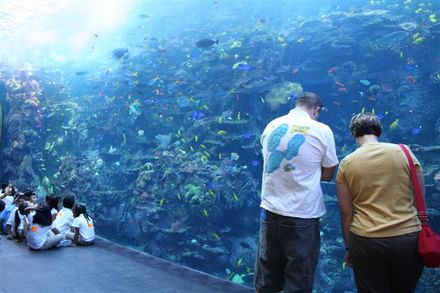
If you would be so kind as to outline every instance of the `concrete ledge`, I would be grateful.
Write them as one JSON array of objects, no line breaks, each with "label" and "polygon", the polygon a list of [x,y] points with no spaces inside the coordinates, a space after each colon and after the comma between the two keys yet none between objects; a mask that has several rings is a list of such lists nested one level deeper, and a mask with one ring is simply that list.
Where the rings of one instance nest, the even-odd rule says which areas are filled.
[{"label": "concrete ledge", "polygon": [[47,293],[56,292],[122,292],[126,293],[131,292],[173,293],[184,292],[199,293],[217,292],[246,293],[255,292],[254,290],[189,268],[177,265],[165,260],[121,246],[102,238],[98,238],[95,245],[87,247],[81,247],[53,249],[41,252],[29,250],[25,244],[19,244],[9,240],[3,235],[1,241],[0,264],[1,268],[0,279],[0,292],[10,293],[23,292],[43,292]]}]

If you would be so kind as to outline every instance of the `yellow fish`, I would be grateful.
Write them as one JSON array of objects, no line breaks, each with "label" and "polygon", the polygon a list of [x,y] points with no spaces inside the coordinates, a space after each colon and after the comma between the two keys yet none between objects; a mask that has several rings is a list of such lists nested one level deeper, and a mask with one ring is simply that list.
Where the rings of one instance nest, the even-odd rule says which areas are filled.
[{"label": "yellow fish", "polygon": [[277,39],[277,41],[281,44],[286,42],[285,39],[280,36],[278,36]]},{"label": "yellow fish", "polygon": [[194,152],[194,148],[191,146],[190,145],[190,149],[193,153]]},{"label": "yellow fish", "polygon": [[239,198],[235,192],[234,191],[233,196],[234,200],[237,201],[239,200]]},{"label": "yellow fish", "polygon": [[244,258],[240,257],[237,262],[237,267],[241,267],[243,263],[243,259]]},{"label": "yellow fish", "polygon": [[206,209],[202,209],[204,210],[202,211],[204,216],[207,217],[209,216],[207,215],[209,215],[207,210]]},{"label": "yellow fish", "polygon": [[194,138],[195,142],[198,142],[198,136],[195,136]]},{"label": "yellow fish", "polygon": [[237,40],[238,41],[234,41],[231,45],[230,47],[231,49],[238,48],[242,47],[242,42]]},{"label": "yellow fish", "polygon": [[414,11],[414,12],[418,14],[422,13],[423,11],[423,9],[421,8],[419,8]]},{"label": "yellow fish", "polygon": [[260,98],[263,104],[264,102],[265,104],[265,101],[263,97],[260,97]]},{"label": "yellow fish", "polygon": [[341,149],[341,153],[342,151],[343,153],[347,151],[347,146],[345,143]]},{"label": "yellow fish", "polygon": [[162,207],[165,201],[165,200],[163,197],[160,201],[160,204],[159,202],[160,207]]},{"label": "yellow fish", "polygon": [[177,197],[180,201],[181,200],[181,196],[179,192],[177,195]]},{"label": "yellow fish", "polygon": [[204,144],[199,145],[204,149],[206,149],[206,145]]},{"label": "yellow fish", "polygon": [[240,112],[238,112],[237,116],[237,120],[240,120]]},{"label": "yellow fish", "polygon": [[397,119],[393,122],[392,122],[389,128],[390,130],[394,130],[398,127],[399,119]]},{"label": "yellow fish", "polygon": [[217,134],[222,136],[227,134],[227,132],[223,130],[219,130],[218,132],[217,130]]},{"label": "yellow fish", "polygon": [[210,189],[208,191],[210,195],[214,198],[216,197],[216,196],[215,192]]},{"label": "yellow fish", "polygon": [[424,41],[424,37],[419,37],[414,40],[413,41],[414,44],[419,44],[423,42]]},{"label": "yellow fish", "polygon": [[216,233],[215,232],[211,233],[211,234],[216,241],[220,241],[221,239],[219,235]]}]

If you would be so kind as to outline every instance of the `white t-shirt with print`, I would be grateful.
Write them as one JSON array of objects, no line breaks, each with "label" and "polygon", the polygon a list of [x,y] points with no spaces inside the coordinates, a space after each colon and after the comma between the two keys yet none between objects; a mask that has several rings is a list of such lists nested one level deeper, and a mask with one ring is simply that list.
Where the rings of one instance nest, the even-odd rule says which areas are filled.
[{"label": "white t-shirt with print", "polygon": [[308,113],[300,109],[293,109],[286,115],[275,119],[267,125],[261,137],[262,153],[264,160],[264,167],[262,179],[261,208],[283,216],[303,218],[318,218],[326,213],[320,181],[322,167],[330,168],[338,164],[333,133],[327,125],[311,119]]},{"label": "white t-shirt with print", "polygon": [[72,227],[77,228],[79,228],[79,233],[81,237],[82,240],[86,242],[90,242],[94,240],[95,238],[94,224],[92,219],[89,216],[88,220],[88,222],[83,214],[82,213],[81,215],[75,218],[73,222]]},{"label": "white t-shirt with print", "polygon": [[52,228],[55,228],[62,234],[69,231],[70,227],[72,224],[74,220],[73,213],[71,209],[66,208],[62,208],[58,213],[55,220],[53,221]]},{"label": "white t-shirt with print", "polygon": [[42,248],[47,238],[48,233],[51,228],[51,226],[41,226],[38,224],[32,224],[29,229],[26,236],[27,240],[27,243],[29,247],[34,249],[38,249]]}]

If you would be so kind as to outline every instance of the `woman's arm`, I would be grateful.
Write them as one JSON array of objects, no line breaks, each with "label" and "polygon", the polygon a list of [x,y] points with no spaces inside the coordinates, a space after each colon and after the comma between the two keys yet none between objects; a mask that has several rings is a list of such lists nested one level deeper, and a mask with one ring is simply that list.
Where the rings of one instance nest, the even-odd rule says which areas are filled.
[{"label": "woman's arm", "polygon": [[343,183],[337,183],[337,193],[340,211],[340,219],[346,251],[346,255],[345,260],[347,264],[351,264],[349,256],[349,251],[347,250],[349,246],[349,231],[353,218],[353,204],[351,196],[347,185]]},{"label": "woman's arm", "polygon": [[[422,198],[425,202],[425,185],[423,172],[419,171],[416,172],[416,173],[418,181],[419,181],[420,190],[421,192]],[[413,204],[416,208],[418,210],[417,202],[415,199],[414,186],[413,189]]]}]

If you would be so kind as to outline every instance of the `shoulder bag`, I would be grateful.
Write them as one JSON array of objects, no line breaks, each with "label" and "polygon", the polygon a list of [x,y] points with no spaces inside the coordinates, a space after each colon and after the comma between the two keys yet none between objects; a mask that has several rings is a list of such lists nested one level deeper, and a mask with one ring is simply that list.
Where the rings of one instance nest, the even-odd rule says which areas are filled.
[{"label": "shoulder bag", "polygon": [[425,267],[432,268],[440,267],[440,236],[433,231],[428,224],[428,217],[426,211],[424,200],[422,196],[418,179],[416,174],[416,170],[411,156],[407,148],[403,144],[399,144],[408,159],[410,170],[415,200],[417,204],[418,210],[418,216],[421,222],[422,226],[419,236],[418,249],[423,263]]}]

